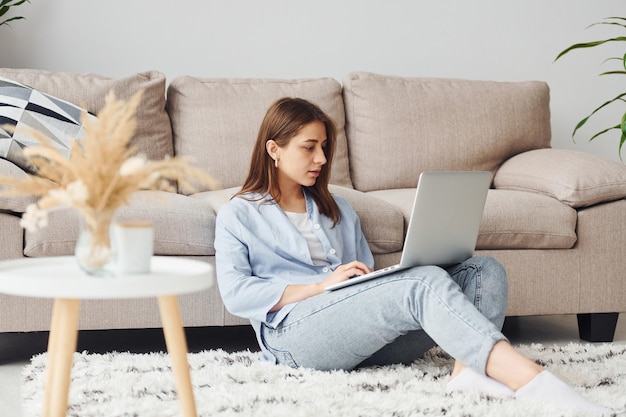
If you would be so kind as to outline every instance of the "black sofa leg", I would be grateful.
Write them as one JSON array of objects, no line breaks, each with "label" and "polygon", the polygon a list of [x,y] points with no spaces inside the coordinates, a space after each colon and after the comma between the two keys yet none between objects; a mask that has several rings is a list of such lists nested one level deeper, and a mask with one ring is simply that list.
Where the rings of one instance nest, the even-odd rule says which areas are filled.
[{"label": "black sofa leg", "polygon": [[577,314],[580,339],[591,342],[612,342],[614,337],[619,313],[586,313],[584,314]]}]

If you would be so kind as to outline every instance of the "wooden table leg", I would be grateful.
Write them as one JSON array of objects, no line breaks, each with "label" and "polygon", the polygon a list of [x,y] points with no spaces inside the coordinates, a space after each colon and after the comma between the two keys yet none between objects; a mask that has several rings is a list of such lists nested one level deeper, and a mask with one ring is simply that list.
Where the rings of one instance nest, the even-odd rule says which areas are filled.
[{"label": "wooden table leg", "polygon": [[42,412],[42,417],[59,417],[66,416],[72,365],[73,361],[73,355],[76,349],[80,306],[80,299],[54,299],[51,327],[48,345],[47,375]]},{"label": "wooden table leg", "polygon": [[158,296],[159,307],[167,349],[172,362],[179,400],[180,400],[184,417],[197,417],[196,406],[193,391],[189,366],[187,358],[188,349],[181,318],[177,297],[172,295]]}]

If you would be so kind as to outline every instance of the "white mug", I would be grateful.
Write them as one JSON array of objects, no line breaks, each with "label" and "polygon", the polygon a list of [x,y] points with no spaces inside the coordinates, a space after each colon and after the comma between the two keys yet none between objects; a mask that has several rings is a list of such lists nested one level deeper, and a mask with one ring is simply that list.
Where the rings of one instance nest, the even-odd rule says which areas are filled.
[{"label": "white mug", "polygon": [[151,264],[154,248],[154,230],[152,222],[138,221],[125,221],[114,224],[114,236],[116,243],[116,269],[119,274],[141,274],[150,272]]}]

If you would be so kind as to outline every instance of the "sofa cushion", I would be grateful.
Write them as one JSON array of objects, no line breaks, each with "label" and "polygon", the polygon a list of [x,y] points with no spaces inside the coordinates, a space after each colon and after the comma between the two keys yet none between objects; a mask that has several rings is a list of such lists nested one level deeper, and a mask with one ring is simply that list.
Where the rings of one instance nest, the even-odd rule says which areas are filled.
[{"label": "sofa cushion", "polygon": [[550,127],[549,90],[546,82],[501,82],[422,78],[406,78],[363,73],[352,73],[346,77],[343,91],[346,115],[346,130],[350,155],[350,166],[353,184],[356,189],[366,191],[415,187],[420,173],[427,170],[496,170],[507,158],[527,150],[549,147],[551,134]]},{"label": "sofa cushion", "polygon": [[[52,146],[68,158],[75,140],[84,136],[85,132],[82,122],[83,117],[94,117],[76,105],[47,94],[15,81],[0,76],[0,157],[7,159],[26,171],[34,172],[34,168],[23,155],[23,149],[32,146],[39,146],[40,142],[30,133],[20,129],[26,128],[38,131],[49,139]],[[4,125],[10,125],[9,129],[5,129]]]},{"label": "sofa cushion", "polygon": [[210,207],[213,211],[217,213],[221,207],[223,205],[229,201],[237,192],[241,190],[241,187],[238,186],[225,189],[220,189],[195,193],[190,195],[189,197],[201,200]]},{"label": "sofa cushion", "polygon": [[[344,112],[340,85],[336,80],[329,78],[289,80],[263,79],[207,79],[184,76],[173,80],[168,88],[167,107],[172,123],[176,155],[191,157],[198,167],[204,168],[226,188],[242,185],[248,172],[250,156],[258,133],[258,129],[267,110],[274,101],[285,96],[298,97],[310,100],[320,106],[336,123],[338,132],[337,143],[330,183],[351,187],[348,164],[347,146],[344,130]],[[206,187],[199,186],[197,191],[206,191]],[[192,191],[182,189],[188,195]]]},{"label": "sofa cushion", "polygon": [[538,193],[556,198],[564,203],[576,208],[619,199],[626,198],[626,165],[612,161],[585,152],[561,149],[542,149],[522,153],[506,161],[499,169],[494,177],[494,186],[499,189],[520,190]]},{"label": "sofa cushion", "polygon": [[577,214],[576,210],[550,197],[527,192],[491,189],[488,194],[477,242],[477,249],[568,249],[573,247],[577,240],[576,230],[577,220]]},{"label": "sofa cushion", "polygon": [[[537,194],[517,191],[497,190],[490,189],[487,198],[476,245],[477,249],[560,249],[571,248],[577,240],[576,231],[577,214],[574,209],[552,198]],[[403,214],[406,224],[408,224],[415,194],[415,189],[405,189],[383,190],[370,192],[366,195],[374,196],[399,208]]]},{"label": "sofa cushion", "polygon": [[405,228],[403,215],[401,210],[397,207],[382,200],[350,188],[331,185],[329,188],[332,193],[343,197],[348,201],[359,217],[363,233],[373,254],[384,254],[396,252],[402,249],[404,241],[404,232]]},{"label": "sofa cushion", "polygon": [[[37,202],[38,197],[33,195],[4,195],[0,194],[0,211],[7,211],[17,213],[25,213],[27,205]],[[4,159],[0,159],[0,176],[14,177],[20,179],[25,178],[27,174],[23,170],[13,163]],[[0,192],[3,192],[9,189],[9,186],[0,183]]]},{"label": "sofa cushion", "polygon": [[[11,214],[0,212],[0,229],[3,233],[0,233],[0,247],[3,249],[0,252],[0,259],[10,259],[23,257],[23,241],[24,231],[20,225],[20,218]],[[3,312],[4,315],[7,312]]]},{"label": "sofa cushion", "polygon": [[109,78],[91,74],[77,74],[27,69],[18,69],[0,68],[0,76],[6,77],[82,107],[94,114],[98,113],[105,103],[105,97],[112,89],[118,98],[128,100],[136,92],[143,89],[144,94],[137,113],[138,125],[135,137],[131,143],[150,159],[162,159],[173,154],[173,148],[170,122],[165,109],[165,77],[162,73],[155,71],[148,71],[117,79]]},{"label": "sofa cushion", "polygon": [[[131,198],[128,205],[124,206],[118,211],[116,219],[122,221],[153,221],[155,235],[154,250],[156,255],[176,255],[185,256],[214,255],[215,212],[206,204],[199,200],[177,194],[158,191],[137,191]],[[74,209],[62,209],[49,212],[49,226],[33,233],[27,231],[24,253],[26,257],[73,255],[78,229],[78,215]]]}]

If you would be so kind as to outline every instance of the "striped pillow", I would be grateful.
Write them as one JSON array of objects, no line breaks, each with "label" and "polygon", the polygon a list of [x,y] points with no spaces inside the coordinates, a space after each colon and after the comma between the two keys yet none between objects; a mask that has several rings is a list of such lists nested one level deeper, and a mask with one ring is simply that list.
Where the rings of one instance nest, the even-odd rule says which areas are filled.
[{"label": "striped pillow", "polygon": [[[9,160],[24,170],[30,172],[34,171],[23,155],[23,149],[29,146],[36,146],[40,143],[26,131],[19,131],[19,127],[27,127],[35,130],[47,136],[61,153],[68,157],[74,141],[84,136],[84,130],[81,120],[81,116],[84,110],[73,104],[6,78],[0,76],[0,157]],[[88,117],[96,117],[88,113]]]}]

